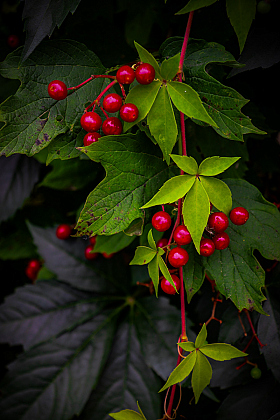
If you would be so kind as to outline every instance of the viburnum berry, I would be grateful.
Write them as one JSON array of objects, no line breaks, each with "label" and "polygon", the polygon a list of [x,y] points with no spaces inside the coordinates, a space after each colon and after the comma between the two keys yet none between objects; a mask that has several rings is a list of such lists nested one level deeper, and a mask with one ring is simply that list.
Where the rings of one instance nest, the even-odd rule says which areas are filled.
[{"label": "viburnum berry", "polygon": [[110,94],[106,95],[103,101],[103,107],[107,112],[112,113],[116,112],[120,110],[122,106],[122,100],[121,96],[115,93],[108,93]]},{"label": "viburnum berry", "polygon": [[228,218],[225,213],[221,212],[214,212],[209,216],[208,223],[209,228],[214,230],[216,232],[214,233],[219,233],[225,231],[227,228],[229,224]]},{"label": "viburnum berry", "polygon": [[102,124],[102,120],[100,116],[95,112],[94,111],[90,111],[84,113],[81,118],[80,123],[83,129],[88,132],[95,132],[99,130]]},{"label": "viburnum berry", "polygon": [[207,238],[202,238],[200,244],[200,254],[203,256],[207,256],[207,257],[213,254],[215,250],[215,246],[213,241],[211,239]]},{"label": "viburnum berry", "polygon": [[103,252],[102,255],[104,258],[109,259],[113,257],[114,255],[114,253],[111,253],[109,254],[105,252]]},{"label": "viburnum berry", "polygon": [[16,48],[19,44],[20,41],[18,36],[16,34],[13,34],[9,35],[7,39],[7,44],[8,42],[9,47],[14,48]]},{"label": "viburnum berry", "polygon": [[176,268],[183,266],[188,262],[189,258],[188,252],[183,248],[179,247],[176,247],[171,250],[168,255],[168,260],[171,265]]},{"label": "viburnum berry", "polygon": [[217,250],[221,250],[225,249],[229,246],[230,240],[229,235],[225,232],[220,232],[222,233],[217,233],[212,239],[212,240],[214,243],[215,247]]},{"label": "viburnum berry", "polygon": [[116,117],[110,117],[106,119],[105,120],[102,125],[102,128],[104,135],[117,135],[121,134],[123,129],[121,121]]},{"label": "viburnum berry", "polygon": [[137,81],[141,84],[146,85],[151,84],[155,77],[155,70],[153,66],[148,63],[142,63],[136,68],[135,75]]},{"label": "viburnum berry", "polygon": [[66,224],[61,224],[57,227],[56,231],[56,235],[58,239],[64,239],[62,240],[69,238],[71,234],[72,230],[70,225]]},{"label": "viburnum berry", "polygon": [[271,5],[269,1],[261,0],[257,5],[257,11],[261,14],[265,14],[269,13],[271,9]]},{"label": "viburnum berry", "polygon": [[41,267],[41,263],[40,261],[36,259],[33,259],[29,261],[25,270],[25,273],[28,278],[32,280],[36,280],[39,271]]},{"label": "viburnum berry", "polygon": [[[166,278],[162,277],[161,280],[161,287],[164,292],[168,294],[174,295],[176,292],[175,288],[174,287]],[[180,279],[175,275],[171,275],[173,281],[176,287],[177,291],[179,291],[181,284]]]},{"label": "viburnum berry", "polygon": [[134,81],[135,77],[135,73],[133,69],[129,66],[127,65],[123,65],[125,66],[120,67],[117,72],[116,74],[116,78],[119,84],[130,84]]},{"label": "viburnum berry", "polygon": [[262,371],[257,367],[255,367],[251,369],[250,373],[252,378],[255,379],[260,379],[261,375],[262,375]]},{"label": "viburnum berry", "polygon": [[158,211],[160,212],[155,213],[152,218],[152,226],[158,231],[163,232],[169,229],[171,225],[171,218],[169,214],[167,212],[163,211]]},{"label": "viburnum berry", "polygon": [[158,240],[156,244],[156,246],[162,248],[166,246],[167,246],[168,243],[168,239],[166,238],[162,238]]},{"label": "viburnum berry", "polygon": [[94,245],[92,244],[88,246],[85,249],[85,258],[88,260],[94,260],[98,257],[98,253],[92,252],[94,248]]},{"label": "viburnum berry", "polygon": [[137,106],[131,103],[127,103],[123,105],[120,110],[120,116],[124,122],[133,122],[138,118],[139,112]]},{"label": "viburnum berry", "polygon": [[98,141],[98,139],[102,136],[99,133],[95,132],[90,132],[86,134],[83,140],[83,143],[85,147],[91,145],[93,143]]},{"label": "viburnum berry", "polygon": [[186,227],[185,225],[181,225],[177,226],[174,232],[173,237],[175,241],[178,245],[186,245],[192,242],[192,239],[190,233]]},{"label": "viburnum berry", "polygon": [[96,241],[96,235],[91,237],[90,236],[89,241],[91,245],[95,245]]},{"label": "viburnum berry", "polygon": [[48,84],[48,93],[50,97],[56,100],[62,100],[66,98],[67,96],[67,87],[65,83],[59,80],[54,80]]},{"label": "viburnum berry", "polygon": [[233,209],[232,209],[230,213],[230,220],[236,225],[242,225],[246,223],[249,217],[249,212],[243,207],[237,207]]}]

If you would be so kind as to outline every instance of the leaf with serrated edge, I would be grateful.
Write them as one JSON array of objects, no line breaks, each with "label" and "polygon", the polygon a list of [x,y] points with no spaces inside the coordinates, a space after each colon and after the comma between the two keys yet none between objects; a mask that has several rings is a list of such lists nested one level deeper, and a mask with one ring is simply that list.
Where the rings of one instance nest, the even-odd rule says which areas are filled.
[{"label": "leaf with serrated edge", "polygon": [[244,47],[249,30],[251,26],[252,22],[255,17],[256,9],[256,0],[246,0],[246,2],[243,0],[226,0],[226,4],[227,14],[237,36],[241,53]]},{"label": "leaf with serrated edge", "polygon": [[148,242],[151,248],[155,250],[157,250],[156,244],[154,238],[153,239],[152,229],[150,229],[150,231],[148,233]]},{"label": "leaf with serrated edge", "polygon": [[127,410],[123,410],[117,413],[109,413],[109,416],[116,420],[141,420],[146,419],[144,416],[132,410],[126,409]]},{"label": "leaf with serrated edge", "polygon": [[160,69],[162,77],[166,80],[170,80],[174,78],[176,75],[179,69],[180,53],[179,53],[174,56],[170,58],[163,61]]},{"label": "leaf with serrated edge", "polygon": [[147,117],[147,123],[149,127],[151,134],[153,135],[162,151],[164,158],[169,165],[170,159],[170,155],[176,142],[178,133],[177,125],[172,105],[168,93],[164,84],[160,89],[150,110]]},{"label": "leaf with serrated edge", "polygon": [[167,89],[172,101],[177,109],[189,117],[194,118],[207,123],[213,126],[217,127],[217,125],[208,114],[203,105],[201,101],[197,92],[190,86],[184,83],[178,82],[167,82]]},{"label": "leaf with serrated edge", "polygon": [[134,42],[135,46],[139,55],[140,59],[143,63],[148,63],[152,65],[154,67],[155,71],[155,78],[162,80],[160,79],[162,79],[159,66],[156,60],[152,54],[148,52],[145,48],[140,45],[135,41]]},{"label": "leaf with serrated edge", "polygon": [[180,169],[181,169],[188,174],[192,175],[196,175],[198,172],[198,166],[196,161],[193,157],[189,156],[183,156],[172,154],[170,155],[172,159]]},{"label": "leaf with serrated edge", "polygon": [[193,241],[198,253],[200,254],[200,243],[205,226],[206,227],[210,211],[210,207],[209,198],[201,182],[196,178],[195,182],[194,184],[185,197],[183,207],[183,214],[184,222],[191,235]]},{"label": "leaf with serrated edge", "polygon": [[173,286],[177,293],[178,293],[176,286],[166,265],[162,257],[158,255],[157,257],[158,259],[158,263],[160,270],[162,273],[165,279],[167,279]]},{"label": "leaf with serrated edge", "polygon": [[199,348],[204,344],[207,337],[207,331],[205,323],[204,323],[196,339],[195,343],[195,347],[198,348]]},{"label": "leaf with serrated edge", "polygon": [[164,183],[157,194],[147,203],[140,208],[148,208],[157,205],[163,204],[172,203],[185,196],[186,193],[190,190],[193,185],[195,181],[195,177],[192,175],[180,175],[172,178]]},{"label": "leaf with serrated edge", "polygon": [[196,348],[194,343],[189,341],[190,342],[179,342],[178,344],[182,349],[186,351],[191,352]]},{"label": "leaf with serrated edge", "polygon": [[207,356],[215,360],[222,361],[226,360],[230,360],[234,358],[247,356],[247,353],[245,353],[229,344],[223,343],[216,343],[212,344],[208,344],[204,346],[200,347],[200,351]]},{"label": "leaf with serrated edge", "polygon": [[228,186],[224,182],[217,178],[200,176],[201,182],[208,196],[211,203],[219,210],[223,212],[227,215],[229,215],[229,213],[232,208],[232,195],[231,191]]},{"label": "leaf with serrated edge", "polygon": [[147,264],[154,258],[156,254],[156,250],[144,246],[140,246],[136,248],[136,249],[134,257],[130,263],[130,265],[142,265]]},{"label": "leaf with serrated edge", "polygon": [[196,362],[194,366],[192,375],[192,379],[191,381],[193,390],[195,397],[195,403],[197,403],[201,394],[205,387],[209,384],[212,377],[212,368],[209,362],[205,356],[199,351],[198,350],[197,355]]},{"label": "leaf with serrated edge", "polygon": [[223,172],[236,162],[236,161],[240,159],[240,157],[223,157],[213,156],[207,158],[203,160],[199,166],[198,170],[198,174],[200,175],[207,176],[214,176],[219,174]]},{"label": "leaf with serrated edge", "polygon": [[189,3],[178,12],[175,14],[178,15],[188,13],[195,10],[199,9],[203,7],[209,6],[213,4],[219,0],[190,0]]},{"label": "leaf with serrated edge", "polygon": [[178,383],[184,380],[191,372],[192,371],[196,361],[197,353],[196,351],[193,351],[173,370],[168,379],[165,385],[161,388],[159,392],[161,392],[173,385]]},{"label": "leaf with serrated edge", "polygon": [[148,265],[148,271],[149,275],[152,280],[154,286],[156,297],[158,297],[158,291],[159,277],[158,256],[157,256],[151,260]]}]

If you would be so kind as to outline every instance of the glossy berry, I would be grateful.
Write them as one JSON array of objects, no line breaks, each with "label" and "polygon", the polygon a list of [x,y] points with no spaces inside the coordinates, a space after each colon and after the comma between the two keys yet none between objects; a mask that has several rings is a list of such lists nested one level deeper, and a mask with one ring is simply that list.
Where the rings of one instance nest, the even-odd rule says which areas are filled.
[{"label": "glossy berry", "polygon": [[122,106],[122,100],[121,96],[115,93],[111,93],[107,95],[106,95],[103,101],[103,107],[107,112],[112,113],[116,112],[120,110]]},{"label": "glossy berry", "polygon": [[214,233],[219,233],[225,231],[227,228],[229,224],[228,217],[222,212],[214,212],[209,216],[208,223],[209,228],[214,230],[216,232]]},{"label": "glossy berry", "polygon": [[9,47],[13,48],[17,48],[19,44],[20,41],[18,36],[14,34],[10,35],[9,35],[7,39],[7,44],[8,42]]},{"label": "glossy berry", "polygon": [[98,139],[102,136],[99,133],[95,132],[90,132],[86,134],[83,140],[83,143],[85,147],[91,145],[93,143],[98,141]]},{"label": "glossy berry", "polygon": [[118,83],[123,84],[130,84],[134,81],[135,77],[135,73],[133,69],[129,66],[127,65],[125,65],[118,69],[116,76]]},{"label": "glossy berry", "polygon": [[137,106],[131,103],[127,103],[122,106],[120,110],[120,116],[124,122],[133,122],[138,118],[139,112]]},{"label": "glossy berry", "polygon": [[257,367],[255,367],[251,369],[250,373],[252,378],[256,379],[260,379],[261,375],[262,375],[262,371]]},{"label": "glossy berry", "polygon": [[187,226],[182,225],[178,225],[180,226],[177,226],[174,232],[173,237],[175,241],[178,245],[186,245],[192,242],[192,239],[190,233],[186,227]]},{"label": "glossy berry", "polygon": [[62,224],[58,226],[56,230],[56,235],[58,239],[66,239],[70,237],[72,231],[71,227],[67,224]]},{"label": "glossy berry", "polygon": [[135,76],[137,81],[141,84],[146,85],[150,84],[154,79],[155,77],[155,71],[153,66],[148,63],[141,63],[137,68],[135,72]]},{"label": "glossy berry", "polygon": [[171,218],[169,214],[167,212],[163,211],[158,211],[160,212],[155,213],[152,219],[152,226],[158,231],[163,232],[169,229],[171,225]]},{"label": "glossy berry", "polygon": [[212,240],[214,243],[216,249],[218,250],[222,250],[226,249],[229,245],[230,241],[229,235],[225,232],[220,232],[222,233],[217,233],[212,239]]},{"label": "glossy berry", "polygon": [[95,132],[99,130],[101,126],[102,122],[101,118],[96,112],[90,111],[91,112],[87,112],[82,115],[80,122],[83,129],[88,132]]},{"label": "glossy berry", "polygon": [[118,135],[122,133],[122,129],[123,129],[121,121],[116,117],[110,117],[105,120],[102,125],[102,128],[104,135]]},{"label": "glossy berry", "polygon": [[91,245],[95,245],[96,241],[96,235],[94,236],[89,238],[89,241]]},{"label": "glossy berry", "polygon": [[28,278],[32,280],[36,280],[39,271],[41,267],[41,263],[39,260],[35,259],[29,261],[27,266],[25,270],[25,273]]},{"label": "glossy berry", "polygon": [[266,14],[270,12],[271,8],[271,4],[270,6],[269,1],[261,0],[257,5],[257,9],[258,13],[262,14]]},{"label": "glossy berry", "polygon": [[[161,287],[164,292],[168,294],[174,295],[176,292],[175,288],[174,287],[168,280],[163,277],[161,279]],[[177,291],[179,291],[181,284],[180,279],[175,275],[171,275],[173,281],[176,287]]]},{"label": "glossy berry", "polygon": [[157,241],[156,246],[162,248],[166,246],[167,246],[168,242],[168,239],[166,238],[161,238],[161,239]]},{"label": "glossy berry", "polygon": [[245,208],[241,207],[237,207],[233,209],[232,209],[230,213],[230,220],[236,225],[242,225],[246,223],[249,217],[249,213]]},{"label": "glossy berry", "polygon": [[67,87],[64,82],[63,82],[59,80],[55,80],[51,82],[50,82],[48,86],[48,93],[50,97],[56,100],[62,100],[66,98],[67,96]]},{"label": "glossy berry", "polygon": [[94,260],[98,257],[98,253],[92,252],[94,248],[94,245],[90,244],[92,245],[87,246],[85,249],[85,258],[88,260]]},{"label": "glossy berry", "polygon": [[176,247],[171,250],[168,255],[168,259],[171,265],[176,268],[183,266],[188,262],[189,257],[188,253],[185,249],[180,247]]},{"label": "glossy berry", "polygon": [[213,241],[211,239],[207,238],[202,238],[200,244],[200,254],[207,257],[213,254],[215,250],[215,246]]},{"label": "glossy berry", "polygon": [[109,259],[113,257],[114,253],[111,253],[109,254],[105,252],[102,253],[102,254],[104,258]]}]

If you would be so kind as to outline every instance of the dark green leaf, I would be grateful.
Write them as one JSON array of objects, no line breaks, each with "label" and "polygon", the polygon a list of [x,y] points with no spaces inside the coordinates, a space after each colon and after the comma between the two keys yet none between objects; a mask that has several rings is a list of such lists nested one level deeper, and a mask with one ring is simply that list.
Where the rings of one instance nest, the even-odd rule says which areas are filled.
[{"label": "dark green leaf", "polygon": [[241,158],[239,157],[225,157],[213,156],[203,160],[199,167],[198,172],[199,175],[208,176],[214,176],[219,174],[227,169],[232,165],[238,160]]},{"label": "dark green leaf", "polygon": [[5,224],[2,224],[2,228],[0,231],[0,260],[14,260],[28,258],[33,258],[36,254],[36,248],[33,243],[31,235],[22,219],[17,215],[16,222],[14,217],[13,221],[13,226],[9,226],[9,229],[5,228]]},{"label": "dark green leaf", "polygon": [[195,403],[197,403],[202,392],[207,385],[209,385],[212,375],[212,369],[210,364],[207,358],[199,351],[198,350],[197,355],[196,362],[193,369],[192,378],[192,385],[195,397]]},{"label": "dark green leaf", "polygon": [[172,385],[176,384],[184,380],[191,372],[192,371],[196,361],[197,353],[196,351],[193,351],[183,360],[181,362],[172,372],[169,377],[166,383],[160,390],[160,392],[163,391],[168,388]]},{"label": "dark green leaf", "polygon": [[201,182],[208,196],[211,203],[219,210],[223,212],[228,215],[232,207],[232,195],[230,190],[228,186],[222,181],[216,178],[212,177],[208,177],[200,176]]},{"label": "dark green leaf", "polygon": [[172,154],[171,156],[172,160],[176,163],[178,167],[188,174],[193,175],[197,175],[198,171],[198,166],[196,161],[193,157],[189,156],[184,156],[176,155]]},{"label": "dark green leaf", "polygon": [[226,4],[227,14],[234,29],[237,35],[240,49],[240,53],[243,50],[249,30],[251,26],[252,22],[255,17],[256,9],[256,0],[246,0],[246,2],[243,0],[226,0]]},{"label": "dark green leaf", "polygon": [[217,1],[218,0],[190,0],[187,5],[180,10],[180,11],[176,13],[177,15],[182,14],[188,13],[195,10],[211,5]]},{"label": "dark green leaf", "polygon": [[185,289],[186,290],[188,303],[190,302],[194,294],[199,290],[203,283],[205,277],[204,272],[204,267],[202,263],[201,258],[198,254],[193,244],[186,248],[189,255],[189,259],[187,264],[183,268],[184,279]]},{"label": "dark green leaf", "polygon": [[202,347],[206,340],[207,336],[207,331],[205,323],[204,323],[196,339],[195,343],[195,347],[198,348]]},{"label": "dark green leaf", "polygon": [[241,351],[234,347],[229,344],[223,343],[216,343],[212,344],[208,344],[204,346],[200,347],[200,351],[205,355],[211,358],[219,361],[230,360],[234,358],[241,357],[243,357],[247,355],[246,353]]},{"label": "dark green leaf", "polygon": [[176,75],[179,69],[180,55],[180,53],[179,53],[174,56],[170,58],[163,61],[160,69],[161,75],[165,80],[169,80],[173,79]]},{"label": "dark green leaf", "polygon": [[115,253],[125,248],[131,243],[132,243],[135,238],[134,236],[129,236],[122,232],[119,233],[114,235],[106,236],[97,236],[96,239],[96,243],[94,247],[94,252],[98,252],[102,253],[104,252],[108,254]]},{"label": "dark green leaf", "polygon": [[160,79],[162,79],[159,66],[153,55],[151,54],[144,48],[136,42],[134,42],[136,48],[139,55],[140,59],[142,62],[151,64],[154,67],[155,71],[155,78],[162,80]]},{"label": "dark green leaf", "polygon": [[135,255],[133,259],[130,263],[130,265],[141,265],[149,263],[156,255],[156,250],[144,246],[140,246],[136,248]]}]

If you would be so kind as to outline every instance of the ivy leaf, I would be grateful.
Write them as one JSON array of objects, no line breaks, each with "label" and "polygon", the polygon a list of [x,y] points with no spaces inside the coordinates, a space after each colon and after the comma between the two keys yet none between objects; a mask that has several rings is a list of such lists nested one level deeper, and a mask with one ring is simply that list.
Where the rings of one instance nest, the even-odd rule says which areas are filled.
[{"label": "ivy leaf", "polygon": [[135,236],[129,236],[122,232],[120,232],[120,233],[108,236],[97,236],[96,238],[96,242],[94,248],[94,252],[98,252],[102,253],[104,252],[108,254],[115,253],[125,248],[132,243],[135,238]]},{"label": "ivy leaf", "polygon": [[151,134],[154,136],[157,142],[163,153],[163,155],[168,165],[170,161],[170,156],[169,156],[172,151],[177,139],[178,131],[172,104],[165,85],[162,85],[154,102],[148,114],[147,121]]},{"label": "ivy leaf", "polygon": [[162,62],[160,70],[162,76],[164,80],[169,80],[173,79],[176,75],[179,69],[180,55],[180,53],[179,53],[174,56],[168,59],[166,59]]},{"label": "ivy leaf", "polygon": [[189,156],[181,156],[172,154],[171,157],[175,163],[176,163],[179,168],[188,174],[193,175],[197,175],[198,171],[198,166],[196,161],[193,157]]},{"label": "ivy leaf", "polygon": [[245,2],[241,0],[226,0],[226,4],[227,14],[234,29],[238,38],[239,45],[240,49],[240,54],[244,47],[249,30],[256,13],[256,0],[248,0]]},{"label": "ivy leaf", "polygon": [[88,148],[82,148],[83,152],[87,154],[94,161],[101,162],[106,171],[106,177],[90,194],[87,199],[76,226],[77,231],[77,235],[86,235],[91,236],[97,234],[103,234],[108,235],[120,232],[128,227],[133,220],[143,217],[143,211],[139,209],[146,202],[150,200],[164,182],[171,177],[172,171],[156,154],[158,153],[158,148],[152,145],[144,133],[138,132],[136,135],[130,134],[118,136],[106,136],[106,139],[101,139]]},{"label": "ivy leaf", "polygon": [[154,67],[155,71],[155,78],[162,80],[162,79],[159,66],[153,55],[151,54],[144,48],[136,42],[134,42],[136,48],[139,55],[140,59],[142,62],[151,64]]},{"label": "ivy leaf", "polygon": [[205,356],[199,351],[197,353],[196,362],[193,369],[192,377],[192,381],[191,381],[195,398],[195,403],[197,403],[202,392],[207,385],[209,385],[210,381],[212,377],[212,368],[209,362]]},{"label": "ivy leaf", "polygon": [[189,117],[205,122],[213,126],[217,127],[216,123],[212,119],[204,108],[202,103],[197,92],[190,86],[184,83],[178,82],[167,82],[167,89],[172,101],[177,109]]},{"label": "ivy leaf", "polygon": [[232,207],[232,194],[227,184],[217,178],[200,176],[200,180],[208,196],[211,203],[219,210],[223,212],[228,215]]},{"label": "ivy leaf", "polygon": [[155,257],[157,253],[154,249],[143,246],[140,246],[136,248],[136,249],[134,257],[130,263],[130,265],[143,265],[148,263]]},{"label": "ivy leaf", "polygon": [[201,348],[204,343],[205,343],[207,335],[207,331],[205,323],[204,323],[196,339],[195,344],[195,348]]},{"label": "ivy leaf", "polygon": [[230,360],[234,358],[247,356],[247,354],[230,345],[231,344],[221,343],[216,343],[212,344],[208,344],[199,348],[200,351],[205,355],[211,358],[219,361]]},{"label": "ivy leaf", "polygon": [[195,10],[199,9],[203,7],[209,6],[215,3],[218,0],[190,0],[186,6],[184,7],[178,12],[175,14],[178,15],[188,13]]},{"label": "ivy leaf", "polygon": [[162,204],[172,203],[183,197],[192,187],[195,181],[195,177],[191,175],[179,175],[172,178],[165,182],[160,189],[151,200],[142,207],[142,209],[157,205]]},{"label": "ivy leaf", "polygon": [[240,157],[225,157],[213,156],[203,160],[199,166],[198,170],[198,174],[200,175],[207,176],[214,176],[219,174],[223,172],[236,162],[236,161],[240,159]]},{"label": "ivy leaf", "polygon": [[197,352],[193,351],[173,370],[168,379],[165,385],[161,388],[159,392],[161,392],[165,390],[171,386],[178,383],[182,381],[190,374],[193,369],[196,362]]}]

